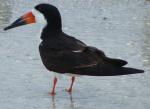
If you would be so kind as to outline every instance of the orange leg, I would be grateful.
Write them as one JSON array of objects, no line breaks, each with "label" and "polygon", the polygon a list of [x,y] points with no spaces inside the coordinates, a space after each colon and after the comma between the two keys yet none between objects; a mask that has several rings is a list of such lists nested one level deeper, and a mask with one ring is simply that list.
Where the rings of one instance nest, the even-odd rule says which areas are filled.
[{"label": "orange leg", "polygon": [[53,81],[53,88],[51,92],[50,91],[50,95],[54,96],[56,94],[55,91],[56,84],[57,82],[57,78],[55,77]]},{"label": "orange leg", "polygon": [[70,93],[72,93],[72,89],[74,81],[75,81],[75,77],[72,77],[71,80],[71,84],[69,89],[67,90],[66,91]]}]

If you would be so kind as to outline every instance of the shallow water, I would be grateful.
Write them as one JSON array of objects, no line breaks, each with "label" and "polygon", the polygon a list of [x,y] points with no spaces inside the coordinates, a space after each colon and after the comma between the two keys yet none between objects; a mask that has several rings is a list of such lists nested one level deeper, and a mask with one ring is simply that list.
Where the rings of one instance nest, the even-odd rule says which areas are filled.
[{"label": "shallow water", "polygon": [[[0,5],[0,67],[0,107],[3,109],[8,109],[12,108],[19,109],[113,109],[111,108],[120,109],[150,109],[150,43],[150,2],[147,0],[106,0],[108,1],[100,0],[36,0],[32,1],[22,0],[0,0],[2,2]],[[89,45],[95,46],[100,49],[105,51],[108,56],[125,59],[129,62],[128,66],[144,69],[146,73],[142,74],[125,76],[111,77],[88,77],[86,76],[77,78],[76,83],[74,87],[74,91],[72,95],[67,94],[64,90],[69,84],[69,78],[66,76],[59,80],[57,90],[57,94],[54,99],[48,95],[51,85],[53,74],[45,69],[40,59],[38,51],[39,37],[37,34],[40,28],[38,24],[25,26],[13,29],[6,32],[2,29],[24,13],[28,11],[35,5],[41,2],[48,2],[58,7],[61,13],[63,21],[63,30],[67,33],[83,41]]]}]

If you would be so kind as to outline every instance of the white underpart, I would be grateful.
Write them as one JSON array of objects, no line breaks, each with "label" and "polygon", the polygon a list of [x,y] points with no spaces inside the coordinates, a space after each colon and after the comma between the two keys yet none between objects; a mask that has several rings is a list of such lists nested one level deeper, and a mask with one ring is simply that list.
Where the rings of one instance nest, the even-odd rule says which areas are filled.
[{"label": "white underpart", "polygon": [[53,76],[59,79],[63,78],[62,77],[62,74],[54,72],[55,71],[51,71],[53,74]]},{"label": "white underpart", "polygon": [[42,13],[35,9],[32,9],[32,12],[35,17],[36,24],[37,23],[40,27],[40,29],[38,33],[37,34],[39,42],[41,42],[41,40],[40,39],[43,28],[47,25],[47,21]]},{"label": "white underpart", "polygon": [[68,73],[64,73],[68,76],[75,77],[79,77],[83,75],[74,74]]},{"label": "white underpart", "polygon": [[71,77],[79,77],[83,75],[74,74],[68,73],[62,74],[51,71],[53,74],[53,76],[59,79],[61,79],[63,76],[64,75]]}]

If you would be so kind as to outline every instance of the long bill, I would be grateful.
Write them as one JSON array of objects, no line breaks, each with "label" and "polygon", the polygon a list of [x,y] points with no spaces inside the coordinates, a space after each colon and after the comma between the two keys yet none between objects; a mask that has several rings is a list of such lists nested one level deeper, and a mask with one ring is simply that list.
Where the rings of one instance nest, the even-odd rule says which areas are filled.
[{"label": "long bill", "polygon": [[3,29],[6,30],[7,30],[17,27],[28,24],[35,23],[36,22],[35,17],[32,12],[29,12],[25,14],[18,19],[10,25],[7,27]]}]

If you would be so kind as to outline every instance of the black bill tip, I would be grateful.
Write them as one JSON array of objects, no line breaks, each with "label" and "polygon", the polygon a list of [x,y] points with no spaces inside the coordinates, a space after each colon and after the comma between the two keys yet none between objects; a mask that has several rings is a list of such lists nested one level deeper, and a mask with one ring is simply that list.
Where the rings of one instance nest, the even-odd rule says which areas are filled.
[{"label": "black bill tip", "polygon": [[25,20],[22,18],[20,18],[18,19],[10,25],[4,28],[5,31],[13,28],[27,24]]},{"label": "black bill tip", "polygon": [[4,30],[4,31],[8,30],[12,28],[11,26],[7,26],[9,27],[5,27]]}]

